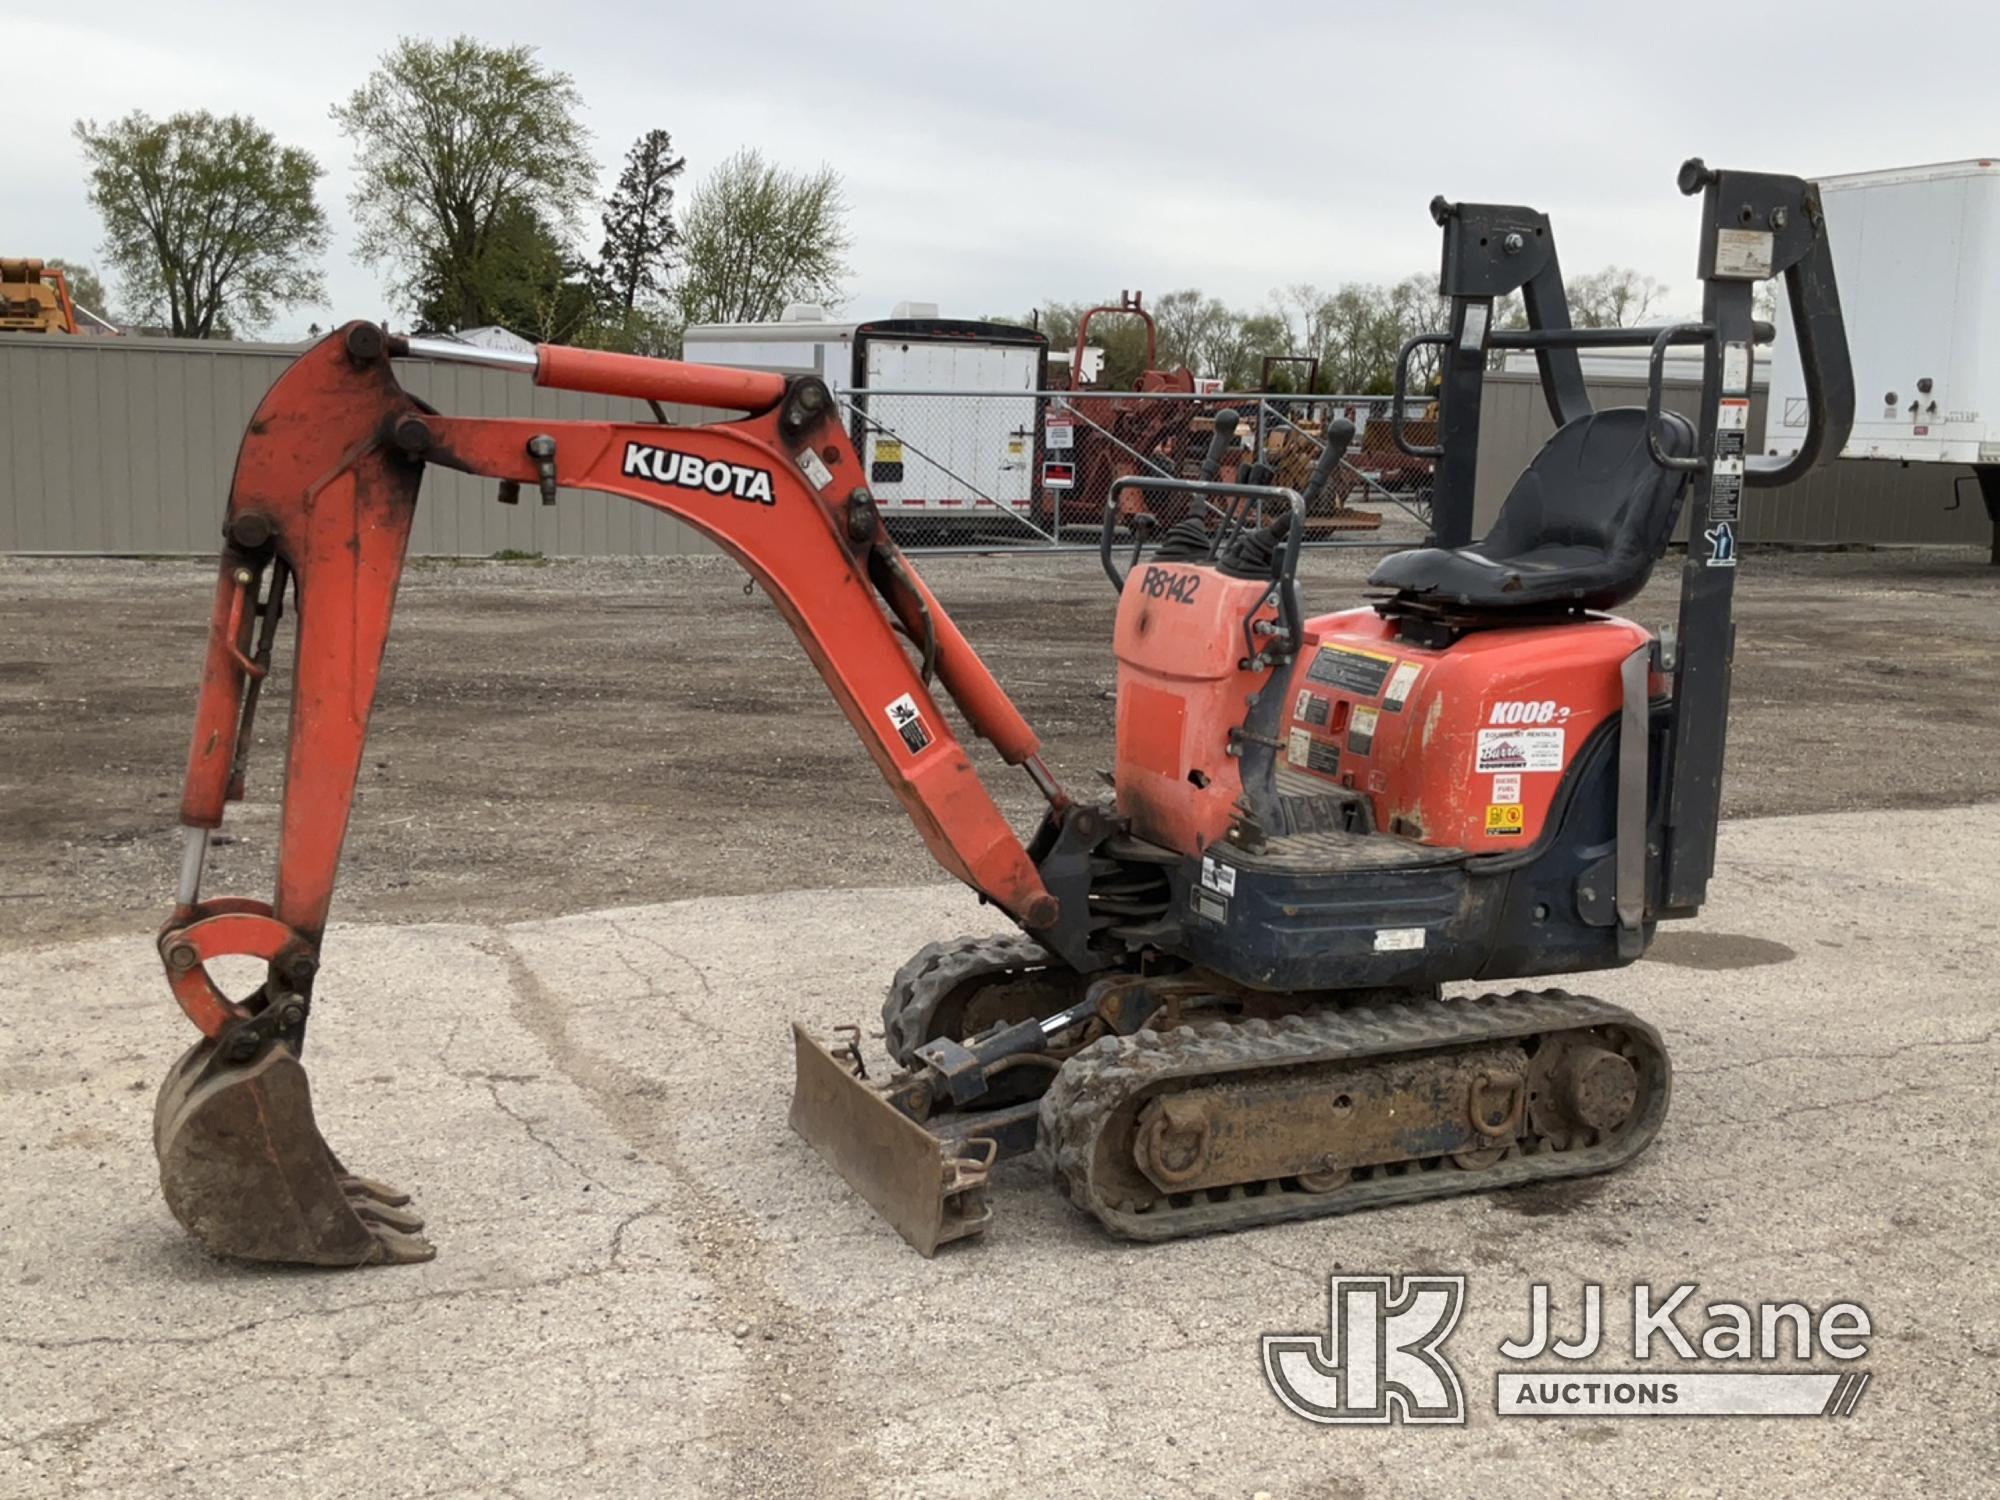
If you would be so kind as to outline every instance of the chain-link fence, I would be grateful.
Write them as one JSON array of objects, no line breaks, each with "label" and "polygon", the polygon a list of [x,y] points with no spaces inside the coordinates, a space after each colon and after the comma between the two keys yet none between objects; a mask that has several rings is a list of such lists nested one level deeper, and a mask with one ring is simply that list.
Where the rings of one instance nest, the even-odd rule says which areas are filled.
[{"label": "chain-link fence", "polygon": [[[1305,492],[1328,421],[1345,417],[1357,430],[1338,474],[1308,503],[1306,544],[1403,547],[1420,543],[1429,529],[1432,463],[1403,452],[1392,438],[1391,397],[1155,392],[877,390],[854,391],[841,399],[882,515],[900,544],[913,549],[1096,546],[1115,481],[1127,477],[1197,479],[1220,411],[1235,410],[1240,418],[1220,478],[1248,482],[1252,465],[1268,465],[1272,483]],[[1128,487],[1118,493],[1119,527],[1142,510],[1161,528],[1188,514],[1189,497]],[[1412,402],[1405,411],[1405,437],[1416,447],[1435,440],[1435,415],[1427,405]]]}]

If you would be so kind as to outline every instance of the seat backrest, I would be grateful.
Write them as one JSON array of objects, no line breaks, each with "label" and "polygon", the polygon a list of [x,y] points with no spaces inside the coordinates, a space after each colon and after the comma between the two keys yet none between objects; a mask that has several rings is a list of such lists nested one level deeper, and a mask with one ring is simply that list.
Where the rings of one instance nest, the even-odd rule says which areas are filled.
[{"label": "seat backrest", "polygon": [[[1599,551],[1616,572],[1648,568],[1664,549],[1677,517],[1687,475],[1655,465],[1648,452],[1644,409],[1625,407],[1598,411],[1565,424],[1547,442],[1515,482],[1487,536],[1474,550],[1497,562],[1547,547],[1581,547]],[[1664,413],[1661,422],[1661,448],[1676,457],[1691,454],[1696,442],[1693,426],[1676,413]]]}]

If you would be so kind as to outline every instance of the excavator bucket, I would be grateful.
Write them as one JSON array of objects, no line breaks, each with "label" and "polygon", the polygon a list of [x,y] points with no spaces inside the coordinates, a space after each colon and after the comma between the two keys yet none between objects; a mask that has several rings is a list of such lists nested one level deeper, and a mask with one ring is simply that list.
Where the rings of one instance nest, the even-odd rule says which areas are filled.
[{"label": "excavator bucket", "polygon": [[983,1191],[995,1152],[990,1141],[984,1154],[966,1156],[956,1143],[939,1138],[889,1103],[858,1072],[858,1050],[851,1042],[846,1050],[853,1063],[846,1062],[794,1022],[796,1076],[789,1123],[909,1243],[928,1259],[942,1243],[983,1233],[992,1216]]},{"label": "excavator bucket", "polygon": [[429,1261],[435,1252],[405,1194],[348,1173],[323,1140],[314,1119],[305,1072],[296,1052],[284,1042],[271,1043],[247,1063],[232,1063],[219,1056],[216,1041],[207,1038],[185,1053],[170,1072],[156,1102],[154,1133],[163,1193],[173,1215],[191,1235],[216,1254],[248,1260],[344,1267]]}]

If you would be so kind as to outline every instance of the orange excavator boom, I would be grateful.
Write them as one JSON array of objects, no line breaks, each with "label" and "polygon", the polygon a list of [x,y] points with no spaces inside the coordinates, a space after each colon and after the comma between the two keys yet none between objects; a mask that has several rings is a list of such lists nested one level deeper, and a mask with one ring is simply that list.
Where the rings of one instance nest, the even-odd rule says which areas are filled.
[{"label": "orange excavator boom", "polygon": [[[402,1195],[347,1173],[317,1135],[298,1058],[390,621],[425,466],[438,465],[499,480],[504,501],[531,487],[552,504],[559,488],[599,489],[672,514],[713,540],[765,587],[939,863],[1030,931],[1054,929],[1062,907],[980,779],[932,693],[934,680],[1007,764],[1023,766],[1057,814],[1070,800],[1040,761],[1037,736],[887,534],[829,392],[820,381],[550,346],[528,356],[391,336],[354,322],[304,352],[266,395],[248,429],[235,470],[180,819],[187,835],[175,907],[157,942],[172,992],[203,1036],[170,1075],[155,1120],[164,1189],[176,1216],[212,1249],[253,1258],[348,1264],[428,1257]],[[274,899],[204,896],[200,880],[209,833],[244,791],[252,725],[287,596],[297,616],[297,647]],[[434,411],[402,390],[392,364],[398,354],[513,367],[546,386],[748,413],[699,426],[454,417]],[[209,975],[213,960],[238,954],[266,961],[269,977],[253,995],[232,999]]]}]

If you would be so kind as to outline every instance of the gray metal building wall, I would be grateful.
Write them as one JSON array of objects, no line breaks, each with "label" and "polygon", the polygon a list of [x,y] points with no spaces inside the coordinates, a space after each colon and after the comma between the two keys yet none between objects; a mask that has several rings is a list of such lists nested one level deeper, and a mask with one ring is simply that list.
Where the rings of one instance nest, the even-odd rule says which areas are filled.
[{"label": "gray metal building wall", "polygon": [[[1967,468],[1942,465],[1900,465],[1879,461],[1841,461],[1815,471],[1802,481],[1779,491],[1745,490],[1741,534],[1748,542],[1987,544],[1992,532]],[[1483,533],[1519,472],[1554,429],[1534,375],[1495,372],[1487,377],[1482,415],[1474,534]],[[1587,382],[1594,407],[1644,406],[1645,382],[1598,378]],[[1668,381],[1663,404],[1694,419],[1699,387],[1692,381]],[[1765,417],[1762,391],[1752,395],[1749,450],[1761,451]],[[1954,509],[1956,478],[1967,475],[1966,500]]]},{"label": "gray metal building wall", "polygon": [[[257,402],[296,352],[296,346],[144,339],[0,335],[0,552],[198,554],[214,549],[238,442]],[[491,483],[433,469],[426,479],[411,544],[419,555],[487,556],[505,549],[549,555],[683,555],[715,551],[705,538],[673,518],[614,497],[576,491],[550,510],[529,499],[517,508],[494,504]],[[1749,541],[1986,543],[1990,533],[1977,496],[1953,510],[1955,468],[1846,461],[1781,492],[1750,491],[1744,502],[1744,536]],[[640,402],[539,389],[518,376],[465,366],[406,361],[399,368],[408,389],[444,410],[470,415],[647,421],[651,415]],[[1515,477],[1552,428],[1533,376],[1500,373],[1489,377],[1481,440],[1478,526],[1483,530]],[[1644,403],[1644,383],[1598,379],[1590,389],[1599,406]],[[1695,393],[1691,385],[1669,383],[1668,404],[1691,413]],[[1762,439],[1762,398],[1752,408],[1752,447]]]},{"label": "gray metal building wall", "polygon": [[[257,404],[300,346],[153,339],[0,335],[0,552],[152,554],[213,552],[219,532],[238,444]],[[495,504],[493,483],[432,467],[425,479],[410,546],[417,555],[486,556],[507,549],[551,555],[685,555],[717,551],[708,540],[676,519],[617,497],[567,490],[556,507],[544,507],[530,490],[518,507]],[[539,389],[521,376],[459,365],[404,361],[397,368],[406,389],[442,410],[466,415],[652,421],[643,402]],[[675,420],[697,420],[697,411],[669,409]]]}]

